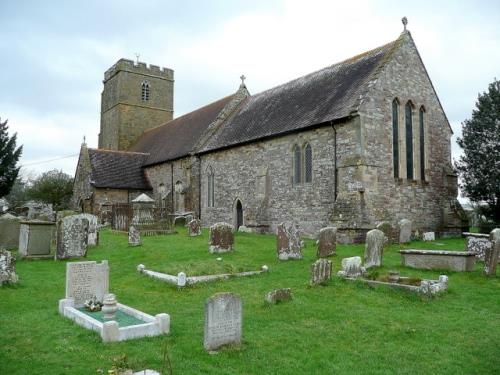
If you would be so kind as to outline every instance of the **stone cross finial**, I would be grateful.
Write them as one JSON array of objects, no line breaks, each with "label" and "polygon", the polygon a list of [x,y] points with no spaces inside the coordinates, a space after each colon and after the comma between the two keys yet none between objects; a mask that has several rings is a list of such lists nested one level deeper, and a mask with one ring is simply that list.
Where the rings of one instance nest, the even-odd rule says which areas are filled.
[{"label": "stone cross finial", "polygon": [[84,134],[83,138],[83,142],[85,145],[86,141],[86,137]]},{"label": "stone cross finial", "polygon": [[407,17],[406,16],[402,18],[402,22],[404,26],[404,31],[406,31],[406,27],[408,23]]},{"label": "stone cross finial", "polygon": [[136,56],[136,62],[138,65],[139,62],[140,54],[138,53],[133,54]]},{"label": "stone cross finial", "polygon": [[242,83],[240,84],[244,86],[245,85],[244,80],[247,78],[243,75],[241,75],[240,78],[242,82]]}]

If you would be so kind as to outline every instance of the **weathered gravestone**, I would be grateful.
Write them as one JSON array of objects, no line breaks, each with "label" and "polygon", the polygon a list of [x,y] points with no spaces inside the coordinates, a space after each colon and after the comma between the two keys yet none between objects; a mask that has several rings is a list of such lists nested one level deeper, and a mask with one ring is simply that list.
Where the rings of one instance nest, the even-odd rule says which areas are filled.
[{"label": "weathered gravestone", "polygon": [[488,234],[476,233],[472,233],[466,232],[462,234],[466,236],[466,251],[476,254],[476,258],[484,261],[484,257],[486,252],[491,246],[492,244],[490,240],[490,235]]},{"label": "weathered gravestone", "polygon": [[278,288],[280,289],[275,289],[267,293],[265,299],[268,303],[275,304],[277,303],[289,301],[293,299],[292,291],[291,288]]},{"label": "weathered gravestone", "polygon": [[435,241],[435,232],[424,232],[423,235],[423,241]]},{"label": "weathered gravestone", "polygon": [[82,307],[85,301],[94,298],[99,302],[103,302],[104,296],[109,293],[109,268],[107,260],[103,260],[99,265],[95,261],[79,262],[71,262],[66,265],[66,298],[70,298],[74,300],[75,307]]},{"label": "weathered gravestone", "polygon": [[37,221],[20,221],[19,242],[19,255],[22,257],[35,256],[41,256],[50,254],[51,244],[55,225],[53,222]]},{"label": "weathered gravestone", "polygon": [[356,278],[363,275],[366,271],[364,267],[362,267],[362,262],[361,257],[357,256],[342,259],[341,266],[342,264],[342,270],[337,273],[338,276],[352,278]]},{"label": "weathered gravestone", "polygon": [[198,219],[194,219],[190,221],[189,221],[187,225],[188,227],[188,234],[190,237],[199,236],[202,234],[201,229],[201,221]]},{"label": "weathered gravestone", "polygon": [[382,262],[383,250],[384,247],[387,242],[387,238],[382,231],[377,229],[373,229],[368,232],[366,236],[366,240],[365,251],[364,257],[365,267],[368,268],[375,266],[381,266]]},{"label": "weathered gravestone", "polygon": [[0,250],[0,285],[7,283],[15,283],[18,281],[18,277],[15,271],[15,257],[12,256],[10,251],[4,250]]},{"label": "weathered gravestone", "polygon": [[500,229],[496,228],[490,234],[490,240],[491,244],[490,248],[486,250],[484,260],[484,265],[483,274],[487,276],[494,276],[496,273],[497,265],[499,260],[500,254]]},{"label": "weathered gravestone", "polygon": [[8,213],[0,216],[0,248],[4,248],[8,250],[19,247],[19,239],[20,223],[21,219]]},{"label": "weathered gravestone", "polygon": [[209,351],[216,350],[222,346],[234,344],[239,345],[242,339],[242,302],[240,298],[230,293],[219,293],[214,295],[206,301],[205,306],[204,348]]},{"label": "weathered gravestone", "polygon": [[336,255],[336,239],[337,227],[325,227],[320,230],[319,235],[317,246],[317,257],[321,258],[326,257],[333,255]]},{"label": "weathered gravestone", "polygon": [[277,226],[277,253],[278,259],[282,260],[295,259],[302,259],[302,250],[301,252],[302,244],[300,240],[298,225],[287,222],[283,222]]},{"label": "weathered gravestone", "polygon": [[59,221],[57,231],[57,244],[56,259],[66,259],[74,257],[81,257],[86,256],[88,243],[89,221],[85,218],[78,215],[73,215],[65,217]]},{"label": "weathered gravestone", "polygon": [[87,219],[89,223],[88,232],[88,246],[94,246],[98,245],[99,240],[98,223],[98,217],[94,215],[88,213],[78,214],[77,216]]},{"label": "weathered gravestone", "polygon": [[326,283],[331,278],[332,272],[332,261],[322,258],[317,260],[311,267],[311,275],[310,284],[312,285]]},{"label": "weathered gravestone", "polygon": [[385,235],[388,239],[388,243],[398,243],[399,239],[399,228],[394,227],[391,223],[384,221],[378,224],[375,229],[381,230]]},{"label": "weathered gravestone", "polygon": [[209,244],[210,244],[209,251],[211,253],[218,253],[229,252],[234,250],[234,227],[228,223],[220,222],[216,223],[210,227]]},{"label": "weathered gravestone", "polygon": [[409,243],[411,240],[411,236],[412,224],[410,220],[406,219],[402,219],[399,223],[399,243]]},{"label": "weathered gravestone", "polygon": [[129,228],[128,237],[128,242],[129,246],[140,246],[141,244],[141,239],[140,230],[136,229],[136,227],[131,225]]}]

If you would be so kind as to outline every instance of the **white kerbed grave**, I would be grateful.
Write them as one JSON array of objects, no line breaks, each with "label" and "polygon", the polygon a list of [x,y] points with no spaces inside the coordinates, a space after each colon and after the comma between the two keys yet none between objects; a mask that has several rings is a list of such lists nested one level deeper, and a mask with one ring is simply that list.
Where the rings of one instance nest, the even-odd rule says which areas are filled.
[{"label": "white kerbed grave", "polygon": [[59,301],[59,313],[64,316],[73,320],[79,325],[97,332],[101,335],[103,342],[121,341],[141,337],[168,334],[170,330],[170,315],[163,313],[152,316],[131,307],[118,303],[118,311],[130,318],[142,321],[143,323],[120,326],[119,319],[106,321],[100,321],[81,309],[87,299],[94,298],[101,302],[108,293],[109,281],[109,269],[107,260],[103,260],[101,264],[97,264],[96,261],[67,263],[66,282],[66,298]]},{"label": "white kerbed grave", "polygon": [[250,271],[231,274],[221,274],[211,275],[195,276],[187,277],[184,272],[179,272],[177,276],[158,272],[150,270],[147,270],[143,264],[137,265],[137,271],[153,278],[175,285],[179,287],[183,287],[187,285],[191,285],[203,282],[208,282],[220,279],[228,279],[234,277],[241,277],[257,275],[263,273],[268,272],[268,268],[265,264],[261,268],[261,270],[255,271]]}]

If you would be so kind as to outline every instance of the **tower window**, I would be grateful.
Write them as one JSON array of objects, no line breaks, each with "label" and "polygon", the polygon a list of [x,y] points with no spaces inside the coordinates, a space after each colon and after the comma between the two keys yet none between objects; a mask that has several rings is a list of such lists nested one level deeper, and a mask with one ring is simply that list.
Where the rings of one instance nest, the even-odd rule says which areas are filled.
[{"label": "tower window", "polygon": [[393,170],[394,178],[399,178],[399,135],[398,128],[399,124],[398,122],[399,104],[397,100],[398,99],[394,99],[392,103],[392,130],[393,138],[392,136],[393,142]]},{"label": "tower window", "polygon": [[304,148],[304,166],[305,164],[304,170],[305,174],[304,179],[306,183],[308,183],[312,181],[312,149],[308,142]]},{"label": "tower window", "polygon": [[150,87],[149,82],[145,81],[141,83],[141,95],[142,101],[148,101],[150,96]]},{"label": "tower window", "polygon": [[406,155],[407,177],[409,179],[414,179],[413,166],[413,135],[412,120],[413,110],[411,102],[406,103],[405,112],[406,136]]}]

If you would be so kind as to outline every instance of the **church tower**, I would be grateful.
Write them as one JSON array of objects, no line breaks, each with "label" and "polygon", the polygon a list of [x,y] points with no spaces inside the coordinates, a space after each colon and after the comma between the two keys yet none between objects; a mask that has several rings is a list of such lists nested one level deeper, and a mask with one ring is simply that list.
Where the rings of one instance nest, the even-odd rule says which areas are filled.
[{"label": "church tower", "polygon": [[99,138],[99,148],[115,150],[127,150],[141,135],[146,130],[158,126],[173,119],[173,94],[174,74],[173,70],[152,65],[148,66],[144,63],[140,62],[135,63],[131,60],[121,59],[104,73],[104,86],[101,98],[101,118]]}]

